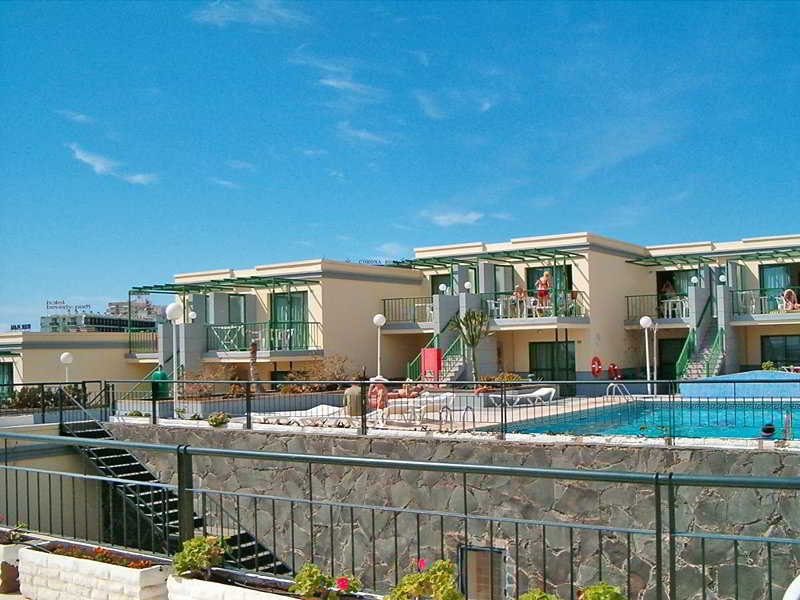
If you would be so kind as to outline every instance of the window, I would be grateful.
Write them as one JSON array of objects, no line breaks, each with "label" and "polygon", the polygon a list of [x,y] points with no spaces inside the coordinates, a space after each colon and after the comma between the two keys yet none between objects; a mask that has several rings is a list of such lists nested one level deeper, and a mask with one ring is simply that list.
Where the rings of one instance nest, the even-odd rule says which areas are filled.
[{"label": "window", "polygon": [[228,297],[228,312],[229,316],[228,323],[245,323],[245,306],[246,298],[244,295],[236,294],[230,294]]},{"label": "window", "polygon": [[7,397],[8,393],[12,390],[13,380],[13,363],[9,362],[2,362],[0,365],[0,398]]},{"label": "window", "polygon": [[471,600],[502,600],[505,596],[505,555],[502,549],[496,548],[461,546],[460,551],[460,573],[461,591]]},{"label": "window", "polygon": [[559,291],[572,290],[573,283],[572,278],[572,265],[565,266],[545,267],[532,267],[526,268],[526,285],[529,292],[536,289],[536,281],[547,271],[551,273],[551,289],[557,292]]},{"label": "window", "polygon": [[495,292],[509,292],[513,291],[513,267],[510,266],[494,265],[494,286]]},{"label": "window", "polygon": [[800,335],[789,335],[785,336],[761,336],[761,361],[771,361],[778,366],[789,366],[800,365]]}]

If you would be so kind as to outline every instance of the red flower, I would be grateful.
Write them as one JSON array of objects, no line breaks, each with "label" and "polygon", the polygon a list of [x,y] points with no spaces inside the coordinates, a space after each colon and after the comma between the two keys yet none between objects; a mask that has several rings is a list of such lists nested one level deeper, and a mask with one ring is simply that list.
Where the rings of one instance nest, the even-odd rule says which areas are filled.
[{"label": "red flower", "polygon": [[336,581],[336,585],[339,590],[347,590],[349,586],[349,579],[346,577],[339,577]]},{"label": "red flower", "polygon": [[418,567],[421,571],[422,570],[425,568],[426,563],[425,559],[420,558],[419,560],[418,558]]}]

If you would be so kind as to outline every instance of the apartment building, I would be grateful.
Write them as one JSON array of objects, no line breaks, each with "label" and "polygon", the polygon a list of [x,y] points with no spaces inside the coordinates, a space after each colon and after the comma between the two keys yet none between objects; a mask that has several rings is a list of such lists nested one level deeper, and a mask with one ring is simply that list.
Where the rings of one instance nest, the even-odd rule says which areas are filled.
[{"label": "apartment building", "polygon": [[[477,347],[480,374],[508,371],[554,380],[590,381],[609,378],[608,365],[615,364],[624,378],[643,377],[645,362],[641,316],[651,317],[656,342],[655,363],[659,377],[692,377],[757,368],[766,359],[779,365],[800,364],[800,311],[785,298],[789,289],[800,296],[800,235],[645,246],[584,232],[519,238],[497,243],[473,243],[416,248],[414,258],[386,266],[364,265],[321,259],[175,275],[174,282],[132,288],[131,294],[163,293],[180,299],[185,316],[176,323],[177,344],[173,344],[173,327],[167,322],[156,332],[131,332],[129,362],[170,365],[175,349],[184,372],[201,372],[203,364],[238,363],[244,376],[254,342],[259,378],[276,381],[324,356],[343,355],[372,374],[376,371],[378,334],[381,338],[382,374],[393,377],[464,379],[469,376],[468,354],[447,325],[454,316],[472,309],[487,313],[491,334]],[[388,320],[378,333],[371,319],[379,312]],[[436,349],[437,363],[427,365],[425,349]],[[537,283],[547,270],[550,276],[546,294]],[[603,366],[602,373],[593,372],[591,365],[596,357]]]}]

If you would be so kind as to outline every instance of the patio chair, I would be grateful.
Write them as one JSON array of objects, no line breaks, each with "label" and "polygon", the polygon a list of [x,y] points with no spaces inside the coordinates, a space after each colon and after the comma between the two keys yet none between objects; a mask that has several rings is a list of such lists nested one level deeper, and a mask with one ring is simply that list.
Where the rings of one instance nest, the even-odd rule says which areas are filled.
[{"label": "patio chair", "polygon": [[[548,404],[553,401],[557,390],[552,387],[544,387],[529,393],[513,395],[506,394],[505,399],[507,404],[513,407],[519,406],[520,401],[527,400],[529,404]],[[503,397],[501,394],[489,394],[488,396],[495,407],[499,407]]]}]

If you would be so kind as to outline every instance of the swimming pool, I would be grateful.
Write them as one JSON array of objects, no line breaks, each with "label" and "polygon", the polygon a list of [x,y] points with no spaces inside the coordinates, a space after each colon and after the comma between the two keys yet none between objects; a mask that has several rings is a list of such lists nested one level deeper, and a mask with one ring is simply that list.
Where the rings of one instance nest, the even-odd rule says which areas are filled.
[{"label": "swimming pool", "polygon": [[763,424],[772,423],[776,430],[775,439],[782,437],[783,425],[788,413],[796,425],[794,430],[800,437],[800,400],[779,399],[729,400],[676,399],[671,401],[665,400],[638,400],[619,405],[601,407],[541,417],[507,424],[508,433],[561,433],[577,435],[628,435],[652,437],[665,437],[760,438]]}]

